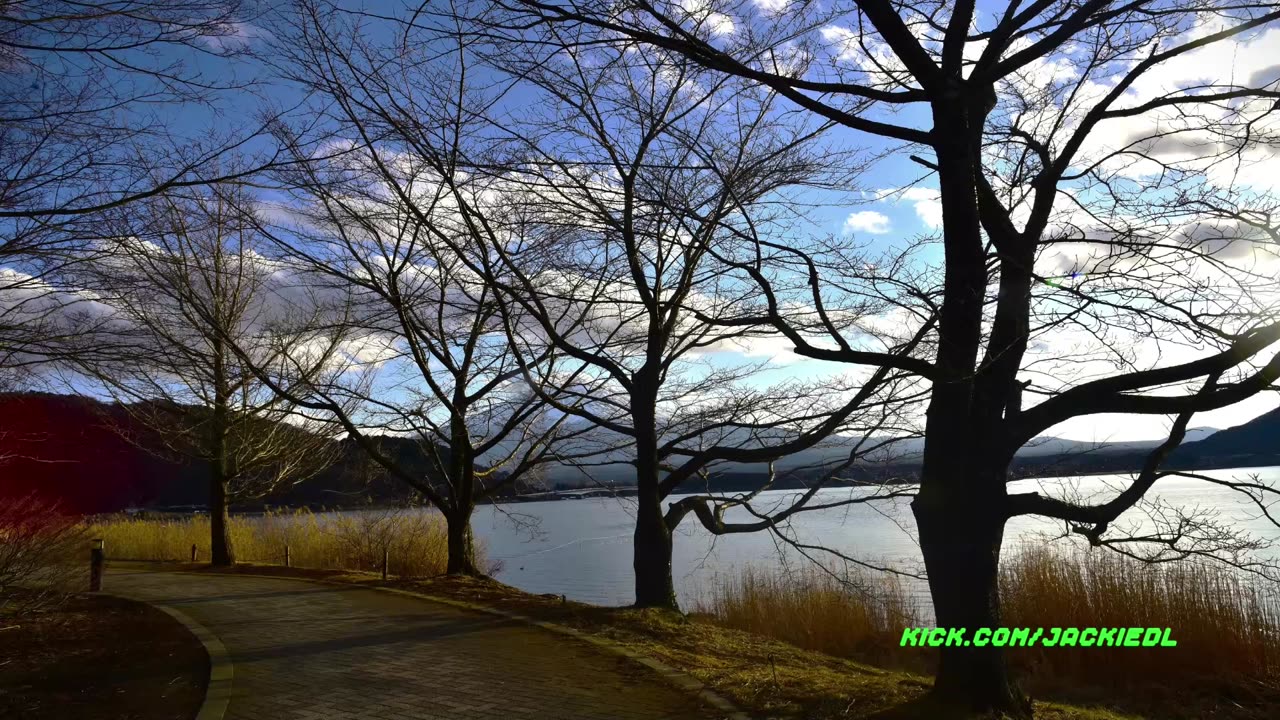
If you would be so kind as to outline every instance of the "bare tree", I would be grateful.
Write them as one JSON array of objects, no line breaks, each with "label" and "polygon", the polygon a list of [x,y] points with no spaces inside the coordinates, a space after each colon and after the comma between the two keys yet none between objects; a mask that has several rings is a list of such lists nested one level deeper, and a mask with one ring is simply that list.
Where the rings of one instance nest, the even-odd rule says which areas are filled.
[{"label": "bare tree", "polygon": [[[132,204],[107,229],[107,251],[77,276],[83,287],[95,294],[107,320],[81,338],[98,349],[90,356],[77,356],[78,368],[100,381],[144,430],[134,432],[139,443],[183,460],[195,460],[208,466],[212,564],[229,565],[236,561],[227,521],[230,505],[264,496],[323,470],[337,449],[328,422],[310,417],[273,391],[258,375],[267,374],[278,387],[313,381],[333,370],[327,358],[308,348],[309,334],[289,332],[291,327],[311,327],[321,305],[285,280],[291,272],[258,254],[257,222],[247,214],[243,187],[223,185],[207,191],[172,192]],[[244,360],[252,357],[252,371]]]},{"label": "bare tree", "polygon": [[[810,387],[794,381],[763,389],[751,383],[761,363],[720,362],[709,356],[760,336],[759,327],[725,327],[700,315],[724,315],[757,291],[749,279],[715,258],[716,245],[741,243],[733,224],[784,224],[790,207],[779,194],[790,185],[826,182],[811,142],[827,125],[788,124],[773,94],[709,75],[687,61],[670,62],[658,54],[613,48],[528,65],[445,25],[420,25],[415,14],[391,19],[391,28],[365,29],[371,18],[324,3],[301,3],[288,67],[322,98],[346,134],[311,147],[292,141],[298,155],[322,156],[335,170],[292,183],[313,193],[324,188],[327,218],[306,217],[346,244],[341,257],[377,255],[344,273],[344,282],[363,284],[388,275],[410,290],[420,269],[407,260],[422,235],[438,246],[428,264],[434,273],[454,268],[492,308],[486,321],[501,325],[495,341],[512,357],[511,375],[557,414],[585,419],[628,449],[575,464],[587,468],[624,457],[635,467],[638,492],[635,540],[636,600],[640,606],[676,607],[671,570],[672,532],[697,504],[690,502],[663,512],[663,500],[726,462],[767,464],[778,457],[812,447],[839,430],[896,433],[901,377],[891,369],[850,380],[848,392],[814,399]],[[299,228],[291,252],[310,255],[321,239]],[[410,296],[393,286],[372,288],[393,307]],[[437,294],[431,310],[438,315],[453,312],[457,301]],[[909,352],[917,337],[887,350]],[[855,457],[884,443],[859,444]],[[383,45],[357,39],[386,37]],[[835,322],[853,322],[852,310]]]},{"label": "bare tree", "polygon": [[[839,432],[863,436],[885,433],[874,441],[854,444],[843,467],[890,444],[912,430],[899,412],[911,388],[891,369],[860,377],[827,380],[823,388],[799,381],[769,383],[760,376],[769,364],[733,357],[775,334],[767,324],[721,322],[758,293],[746,275],[721,259],[734,253],[746,228],[783,227],[796,220],[794,190],[827,186],[851,176],[833,145],[817,143],[828,123],[799,123],[777,107],[778,96],[705,71],[681,57],[629,45],[517,62],[504,45],[489,48],[486,59],[542,94],[545,113],[521,122],[494,122],[512,138],[513,153],[525,163],[501,176],[511,209],[489,243],[498,250],[503,278],[494,279],[513,311],[512,338],[526,356],[542,343],[584,360],[605,380],[605,394],[571,411],[626,439],[638,493],[633,562],[638,606],[677,607],[671,568],[673,532],[692,510],[713,534],[769,530],[808,504],[832,473],[818,473],[792,506],[752,524],[725,523],[722,510],[741,501],[720,502],[711,495],[689,497],[662,509],[670,495],[708,484],[712,472],[730,462],[768,467],[752,497],[774,481],[773,461],[827,440]],[[834,322],[849,326],[865,308],[846,307]],[[918,340],[908,340],[889,352],[908,352]],[[542,377],[538,386],[554,385],[556,378]]]},{"label": "bare tree", "polygon": [[[226,176],[240,176],[272,161],[271,148],[258,141],[269,121],[244,113],[246,95],[255,91],[256,81],[242,77],[245,56],[258,31],[254,6],[237,0],[181,3],[147,0],[21,2],[5,0],[0,3],[0,361],[8,368],[37,366],[41,361],[85,348],[66,335],[59,315],[78,300],[57,290],[59,270],[85,261],[104,212],[172,189],[202,185]],[[230,173],[220,172],[217,160],[235,150],[261,153],[255,162]],[[224,116],[233,93],[238,97],[237,113],[249,122]]]},{"label": "bare tree", "polygon": [[197,2],[177,4],[152,0],[122,0],[106,3],[55,0],[40,3],[6,2],[0,6],[0,125],[4,140],[0,154],[0,219],[32,221],[30,225],[9,225],[4,250],[13,249],[42,223],[56,222],[58,218],[90,214],[179,187],[208,183],[216,166],[212,162],[230,149],[216,143],[193,143],[184,147],[155,139],[173,140],[174,126],[158,120],[156,108],[194,102],[212,109],[225,91],[252,89],[253,83],[240,79],[224,64],[208,67],[208,57],[226,61],[242,56],[258,33],[253,6],[242,2]]},{"label": "bare tree", "polygon": [[[279,392],[299,406],[331,413],[351,437],[380,466],[441,512],[448,528],[448,573],[479,575],[470,521],[476,504],[534,481],[547,463],[571,461],[592,449],[582,442],[592,428],[551,406],[574,407],[581,399],[528,386],[527,364],[588,387],[591,379],[580,377],[581,362],[549,348],[517,361],[504,330],[496,289],[475,271],[475,254],[483,251],[459,215],[458,200],[467,194],[444,180],[450,158],[424,157],[409,137],[392,135],[398,123],[425,129],[429,115],[456,106],[450,68],[430,63],[431,49],[406,46],[389,50],[364,41],[364,30],[349,15],[321,3],[299,3],[288,27],[278,28],[281,71],[313,92],[321,133],[281,133],[295,163],[277,173],[279,219],[269,229],[277,253],[308,272],[309,283],[351,296],[342,324],[313,330],[349,361],[347,373]],[[417,457],[396,453],[383,436],[413,439]],[[391,119],[386,103],[411,102]]]},{"label": "bare tree", "polygon": [[[997,576],[1005,522],[1024,513],[1062,519],[1102,543],[1113,519],[1142,499],[1158,476],[1161,459],[1180,441],[1191,413],[1222,408],[1272,388],[1280,374],[1279,327],[1273,316],[1275,220],[1258,167],[1274,160],[1280,79],[1267,55],[1280,27],[1280,4],[1178,0],[1010,2],[982,9],[972,2],[675,2],[569,0],[501,0],[449,9],[478,23],[477,36],[541,58],[587,48],[648,46],[769,89],[890,155],[911,158],[921,169],[918,183],[874,195],[877,200],[927,195],[937,209],[937,256],[848,257],[820,246],[759,237],[759,253],[727,259],[754,275],[764,300],[738,319],[745,324],[768,322],[792,340],[801,355],[914,374],[929,384],[921,487],[913,506],[939,626],[975,628],[1000,624]],[[1067,420],[1105,413],[1177,416],[1169,440],[1115,500],[1094,505],[1005,490],[1012,455],[1032,438]],[[1030,707],[1007,674],[1001,648],[945,647],[932,696],[951,708],[1029,717]],[[891,287],[911,328],[934,326],[913,353],[884,353],[835,330],[814,340],[803,331],[821,329],[820,307],[842,296],[877,293]],[[817,305],[802,315],[792,311],[800,295]],[[1178,543],[1177,536],[1157,536],[1147,543]]]}]

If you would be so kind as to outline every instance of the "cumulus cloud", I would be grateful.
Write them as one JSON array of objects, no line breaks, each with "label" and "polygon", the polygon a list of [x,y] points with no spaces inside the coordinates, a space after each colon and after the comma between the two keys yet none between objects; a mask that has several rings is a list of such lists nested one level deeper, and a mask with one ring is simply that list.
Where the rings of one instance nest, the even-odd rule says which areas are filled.
[{"label": "cumulus cloud", "polygon": [[792,3],[792,0],[752,0],[754,5],[764,14],[768,16],[777,16],[786,12]]},{"label": "cumulus cloud", "polygon": [[911,203],[917,216],[926,227],[935,230],[941,228],[943,216],[939,190],[929,188],[913,187],[895,189],[883,189],[875,191],[872,195],[878,200]]},{"label": "cumulus cloud", "polygon": [[[1162,162],[1200,171],[1213,186],[1224,187],[1246,185],[1265,192],[1280,187],[1274,167],[1280,160],[1280,145],[1268,140],[1280,132],[1280,114],[1273,112],[1273,99],[1240,100],[1198,104],[1187,113],[1169,107],[1103,121],[1091,135],[1079,154],[1079,165],[1095,162],[1121,150],[1129,153],[1106,160],[1102,168],[1128,178],[1160,177],[1167,169]],[[1159,63],[1143,74],[1113,106],[1118,112],[1164,97],[1219,91],[1237,86],[1264,87],[1280,82],[1280,69],[1275,60],[1275,48],[1280,45],[1280,30],[1274,28],[1261,33],[1247,34],[1231,40],[1212,43]],[[1084,82],[1067,112],[1071,129],[1085,110],[1113,88],[1109,81],[1101,79]],[[1180,45],[1221,29],[1215,22],[1202,23],[1167,45]],[[1255,141],[1243,148],[1228,146],[1246,122]],[[1238,152],[1240,162],[1216,162],[1224,153]]]},{"label": "cumulus cloud", "polygon": [[735,24],[732,19],[726,14],[714,11],[710,0],[682,0],[680,6],[690,19],[714,36],[727,36],[733,34],[736,28]]},{"label": "cumulus cloud", "polygon": [[865,232],[871,234],[887,234],[891,228],[890,218],[882,213],[874,211],[860,211],[850,214],[846,219],[843,226],[845,233]]},{"label": "cumulus cloud", "polygon": [[862,34],[846,27],[831,25],[820,28],[819,33],[837,59],[866,74],[865,82],[877,86],[913,86],[914,83],[905,65],[888,45],[870,34]]}]

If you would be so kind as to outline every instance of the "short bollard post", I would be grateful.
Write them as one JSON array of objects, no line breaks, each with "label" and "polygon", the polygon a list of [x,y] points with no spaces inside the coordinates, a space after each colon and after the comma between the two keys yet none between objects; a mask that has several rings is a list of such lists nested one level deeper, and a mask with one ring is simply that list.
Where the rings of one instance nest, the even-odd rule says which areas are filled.
[{"label": "short bollard post", "polygon": [[105,543],[103,539],[93,539],[91,542],[91,558],[89,588],[89,592],[96,592],[101,590],[103,573],[105,561]]},{"label": "short bollard post", "polygon": [[193,563],[197,561],[197,545],[193,544],[191,547],[191,562]]},{"label": "short bollard post", "polygon": [[284,563],[285,567],[291,567],[291,557],[290,546],[286,543],[284,554]]},{"label": "short bollard post", "polygon": [[389,551],[385,548],[384,548],[382,564],[382,578],[384,581],[388,579]]}]

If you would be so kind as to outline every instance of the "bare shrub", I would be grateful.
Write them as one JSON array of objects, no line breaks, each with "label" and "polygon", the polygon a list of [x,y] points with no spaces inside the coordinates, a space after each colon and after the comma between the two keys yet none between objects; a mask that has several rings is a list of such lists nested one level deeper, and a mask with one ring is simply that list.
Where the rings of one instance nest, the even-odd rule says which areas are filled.
[{"label": "bare shrub", "polygon": [[39,610],[59,602],[84,580],[89,543],[87,533],[77,517],[62,513],[55,501],[45,500],[33,493],[0,505],[0,615],[15,616]]}]

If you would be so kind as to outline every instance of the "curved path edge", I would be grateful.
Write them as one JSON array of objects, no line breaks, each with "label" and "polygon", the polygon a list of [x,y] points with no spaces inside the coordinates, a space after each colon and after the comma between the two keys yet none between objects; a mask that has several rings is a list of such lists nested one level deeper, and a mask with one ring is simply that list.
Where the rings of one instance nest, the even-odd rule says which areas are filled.
[{"label": "curved path edge", "polygon": [[234,675],[234,665],[229,654],[221,640],[209,629],[185,613],[165,604],[152,602],[127,595],[103,592],[98,594],[109,595],[147,604],[164,612],[182,624],[204,647],[210,663],[209,674],[204,699],[193,720],[223,720],[229,705]]},{"label": "curved path edge", "polygon": [[[394,588],[373,587],[377,590],[419,598],[464,609],[493,615],[535,626],[541,629],[583,641],[603,650],[626,658],[655,672],[665,681],[676,688],[694,695],[726,715],[731,720],[751,720],[749,716],[730,701],[699,680],[663,662],[632,650],[608,639],[585,633],[570,627],[479,604]],[[350,585],[334,581],[324,581],[339,585]]]},{"label": "curved path edge", "polygon": [[[217,575],[223,577],[269,578],[341,587],[362,588],[409,597],[512,620],[584,642],[602,650],[625,658],[651,670],[671,686],[696,696],[722,713],[730,720],[753,720],[750,716],[731,701],[701,681],[686,673],[656,659],[635,651],[611,640],[586,633],[570,627],[485,605],[407,590],[322,579],[260,573],[239,575],[227,573]],[[203,641],[202,633],[216,643],[226,660],[226,683],[220,698],[221,712],[206,717],[203,707],[196,720],[220,720],[225,712],[231,683],[231,664],[224,648],[213,634],[177,610],[160,605],[155,605],[186,624]],[[207,576],[207,573],[182,570],[156,569],[155,572]],[[211,667],[210,691],[206,698],[206,707],[213,694],[213,651],[210,649]],[[162,563],[134,560],[138,565],[163,567]]]}]

